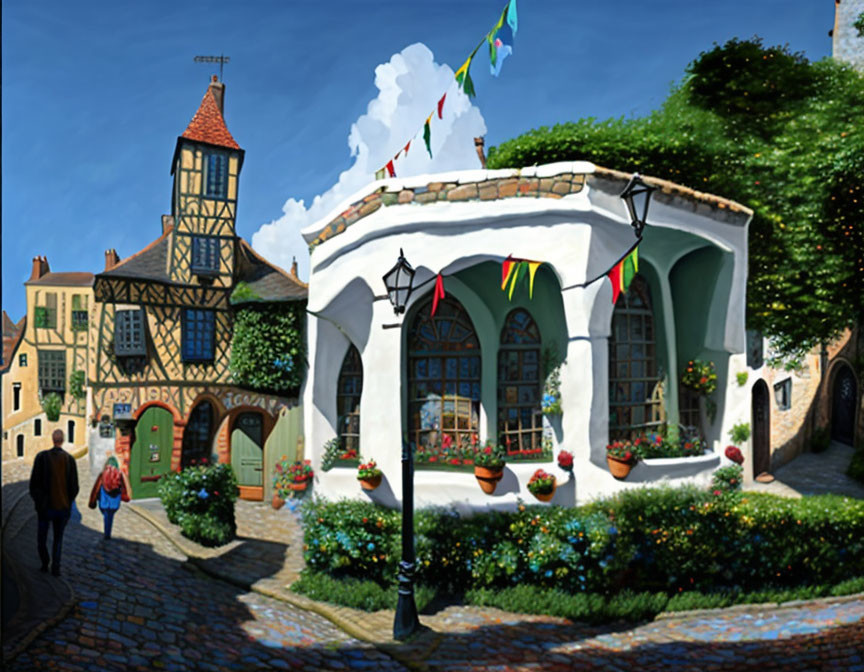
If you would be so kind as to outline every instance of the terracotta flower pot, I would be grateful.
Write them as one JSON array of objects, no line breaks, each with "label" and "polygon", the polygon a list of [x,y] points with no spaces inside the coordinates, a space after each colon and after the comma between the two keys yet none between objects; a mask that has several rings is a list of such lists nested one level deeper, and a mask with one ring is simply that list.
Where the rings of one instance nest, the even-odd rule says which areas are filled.
[{"label": "terracotta flower pot", "polygon": [[380,485],[382,480],[383,474],[377,474],[379,475],[368,478],[362,479],[358,479],[360,483],[362,489],[369,491],[375,490]]},{"label": "terracotta flower pot", "polygon": [[551,491],[547,493],[532,493],[539,501],[544,502],[549,502],[554,496],[557,489],[557,477],[553,483],[553,487]]},{"label": "terracotta flower pot", "polygon": [[475,465],[474,470],[475,476],[480,486],[484,493],[489,494],[494,493],[498,483],[502,479],[503,473],[503,467],[493,468],[489,468]]},{"label": "terracotta flower pot", "polygon": [[624,461],[607,455],[607,461],[610,472],[616,479],[624,479],[629,473],[632,467],[632,463],[628,461]]},{"label": "terracotta flower pot", "polygon": [[285,501],[276,493],[274,493],[272,499],[272,505],[273,509],[277,510],[281,509],[284,505]]},{"label": "terracotta flower pot", "polygon": [[308,481],[303,481],[299,482],[292,482],[288,484],[289,489],[296,491],[304,491],[307,489]]}]

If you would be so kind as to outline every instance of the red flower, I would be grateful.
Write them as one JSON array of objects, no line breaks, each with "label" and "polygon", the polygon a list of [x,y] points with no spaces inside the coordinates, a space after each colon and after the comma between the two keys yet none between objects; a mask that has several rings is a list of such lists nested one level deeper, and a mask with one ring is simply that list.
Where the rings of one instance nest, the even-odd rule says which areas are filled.
[{"label": "red flower", "polygon": [[450,461],[450,463],[454,465],[458,465],[460,462],[461,461],[457,458],[452,458]]},{"label": "red flower", "polygon": [[572,468],[574,460],[572,453],[563,449],[558,456],[558,463],[561,468],[567,469]]},{"label": "red flower", "polygon": [[484,448],[484,453],[488,455],[492,453],[492,449],[491,446],[488,446]]},{"label": "red flower", "polygon": [[436,462],[438,458],[434,455],[429,457],[429,462]]},{"label": "red flower", "polygon": [[219,492],[218,491],[214,491],[214,495],[218,496],[219,494]]},{"label": "red flower", "polygon": [[364,517],[362,520],[362,521],[364,524],[368,522],[368,518]]},{"label": "red flower", "polygon": [[208,460],[206,458],[202,458],[201,460],[201,464],[205,465],[208,464]]},{"label": "red flower", "polygon": [[632,458],[632,454],[630,451],[626,451],[624,456],[624,460],[627,461],[631,459]]},{"label": "red flower", "polygon": [[708,382],[708,378],[704,376],[700,378],[700,384],[704,384]]},{"label": "red flower", "polygon": [[476,445],[477,441],[478,441],[478,437],[476,433],[473,433],[471,437],[471,444],[472,446]]},{"label": "red flower", "polygon": [[738,464],[743,464],[744,457],[739,448],[735,446],[731,445],[725,449],[725,456],[732,461]]}]

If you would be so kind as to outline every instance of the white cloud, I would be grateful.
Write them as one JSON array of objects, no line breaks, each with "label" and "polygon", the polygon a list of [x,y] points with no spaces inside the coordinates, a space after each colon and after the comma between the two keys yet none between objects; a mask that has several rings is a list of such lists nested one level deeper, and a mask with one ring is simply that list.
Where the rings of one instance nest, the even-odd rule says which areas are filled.
[{"label": "white cloud", "polygon": [[[480,168],[472,138],[485,135],[486,127],[480,111],[458,87],[451,67],[435,63],[432,52],[423,44],[417,43],[405,48],[375,69],[375,84],[379,91],[378,96],[368,104],[367,111],[352,124],[347,142],[355,161],[330,189],[314,198],[308,209],[303,200],[289,198],[283,206],[283,215],[260,228],[252,237],[252,247],[283,268],[289,268],[293,257],[297,256],[300,278],[308,278],[309,258],[306,244],[300,234],[300,230],[324,217],[343,200],[375,179],[375,174],[411,139],[408,155],[402,154],[395,164],[396,176],[404,177],[428,173]],[[425,120],[431,111],[436,111],[431,124],[431,160],[426,150],[422,132]],[[442,120],[437,118],[437,103],[444,90],[446,94]]]}]

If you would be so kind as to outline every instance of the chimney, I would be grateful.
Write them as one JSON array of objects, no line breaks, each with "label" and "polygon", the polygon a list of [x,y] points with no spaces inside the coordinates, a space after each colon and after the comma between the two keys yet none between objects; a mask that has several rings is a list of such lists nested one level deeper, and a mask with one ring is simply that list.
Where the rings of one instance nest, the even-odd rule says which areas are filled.
[{"label": "chimney", "polygon": [[298,265],[296,259],[296,257],[292,257],[292,263],[290,271],[291,274],[294,278],[299,280],[298,273]]},{"label": "chimney", "polygon": [[113,268],[118,264],[120,260],[119,256],[114,248],[105,251],[105,266],[104,271],[109,271]]},{"label": "chimney", "polygon": [[39,255],[41,256],[34,257],[32,261],[32,266],[31,275],[29,279],[31,281],[40,279],[50,272],[50,268],[46,257]]},{"label": "chimney", "polygon": [[218,77],[214,73],[209,89],[213,94],[220,111],[224,115],[224,83],[218,81]]},{"label": "chimney", "polygon": [[482,168],[486,169],[486,159],[484,153],[484,137],[475,137],[474,140],[475,146]]},{"label": "chimney", "polygon": [[168,232],[168,230],[174,226],[175,220],[173,215],[162,215],[162,231],[163,235]]}]

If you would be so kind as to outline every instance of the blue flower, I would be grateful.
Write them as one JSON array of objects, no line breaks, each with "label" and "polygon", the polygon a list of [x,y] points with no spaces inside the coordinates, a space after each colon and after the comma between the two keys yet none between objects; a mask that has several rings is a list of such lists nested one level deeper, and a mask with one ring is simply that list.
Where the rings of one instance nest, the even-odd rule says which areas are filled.
[{"label": "blue flower", "polygon": [[545,574],[544,574],[547,578],[552,576],[553,574],[552,570],[546,570]]},{"label": "blue flower", "polygon": [[367,550],[372,551],[375,549],[375,544],[371,542],[370,541],[367,545]]},{"label": "blue flower", "polygon": [[608,533],[611,535],[616,535],[618,532],[616,527],[614,526],[610,526],[608,529]]},{"label": "blue flower", "polygon": [[209,496],[205,488],[202,487],[202,488],[197,494],[199,498],[204,499],[208,498]]}]

